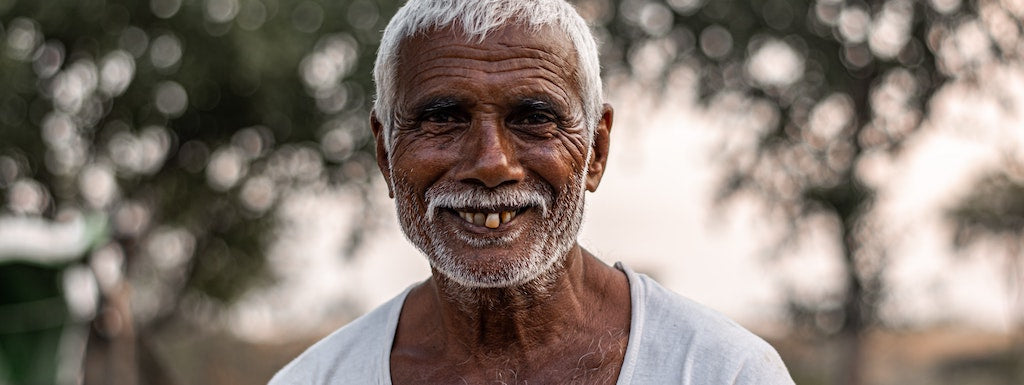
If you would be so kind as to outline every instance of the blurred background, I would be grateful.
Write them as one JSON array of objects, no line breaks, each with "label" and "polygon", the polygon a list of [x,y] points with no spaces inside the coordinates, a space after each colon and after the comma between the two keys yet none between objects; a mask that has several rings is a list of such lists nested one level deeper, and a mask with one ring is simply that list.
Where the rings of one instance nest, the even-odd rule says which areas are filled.
[{"label": "blurred background", "polygon": [[[1024,384],[1024,0],[580,0],[575,3],[599,36],[607,97],[616,109],[611,161],[600,191],[590,195],[581,243],[609,263],[620,260],[687,296],[723,312],[774,343],[799,384]],[[403,238],[376,166],[367,121],[373,89],[370,73],[380,33],[400,3],[386,0],[0,0],[0,384],[260,384],[311,343],[430,274],[426,262]]]}]

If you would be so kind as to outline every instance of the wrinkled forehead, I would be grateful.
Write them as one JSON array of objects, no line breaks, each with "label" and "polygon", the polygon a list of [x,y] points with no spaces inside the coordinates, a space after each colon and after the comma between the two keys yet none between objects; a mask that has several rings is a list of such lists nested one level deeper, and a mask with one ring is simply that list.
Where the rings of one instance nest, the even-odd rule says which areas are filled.
[{"label": "wrinkled forehead", "polygon": [[452,68],[471,67],[476,70],[500,72],[512,67],[532,66],[550,73],[551,77],[563,79],[580,98],[580,80],[577,53],[569,37],[558,28],[550,26],[531,27],[519,24],[511,24],[491,31],[482,37],[466,35],[458,26],[434,28],[407,38],[400,43],[398,51],[397,76],[400,90],[415,86],[426,75],[440,67]]}]

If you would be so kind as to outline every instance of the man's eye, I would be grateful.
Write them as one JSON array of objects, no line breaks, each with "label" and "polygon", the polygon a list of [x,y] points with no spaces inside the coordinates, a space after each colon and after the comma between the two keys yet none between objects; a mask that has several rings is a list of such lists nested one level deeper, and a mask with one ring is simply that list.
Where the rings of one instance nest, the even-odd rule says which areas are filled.
[{"label": "man's eye", "polygon": [[551,123],[555,120],[552,117],[546,114],[540,113],[532,113],[526,115],[519,119],[518,118],[518,123],[522,124],[531,125],[539,125]]},{"label": "man's eye", "polygon": [[449,113],[443,112],[438,112],[427,115],[424,120],[431,123],[454,123],[459,120],[453,115]]}]

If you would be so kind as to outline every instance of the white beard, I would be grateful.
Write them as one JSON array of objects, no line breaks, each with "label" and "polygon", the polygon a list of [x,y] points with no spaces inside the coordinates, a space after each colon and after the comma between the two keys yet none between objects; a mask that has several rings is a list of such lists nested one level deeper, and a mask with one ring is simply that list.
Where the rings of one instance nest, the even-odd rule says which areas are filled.
[{"label": "white beard", "polygon": [[[425,193],[425,206],[418,201],[406,182],[400,178],[393,181],[399,220],[406,236],[427,258],[433,268],[455,283],[467,288],[509,288],[531,283],[543,284],[554,279],[563,266],[565,256],[575,244],[583,217],[585,184],[585,170],[580,170],[565,188],[563,194],[556,197],[552,188],[540,182],[530,181],[494,190],[453,183],[444,183],[432,186]],[[529,223],[500,238],[479,238],[463,232],[448,233],[436,225],[436,211],[443,207],[494,207],[503,205],[514,206],[533,206],[533,210],[540,209],[541,223]],[[480,266],[475,255],[460,255],[451,247],[456,241],[474,248],[506,248],[510,255],[498,266]],[[525,247],[512,248],[517,239],[525,239]]]}]

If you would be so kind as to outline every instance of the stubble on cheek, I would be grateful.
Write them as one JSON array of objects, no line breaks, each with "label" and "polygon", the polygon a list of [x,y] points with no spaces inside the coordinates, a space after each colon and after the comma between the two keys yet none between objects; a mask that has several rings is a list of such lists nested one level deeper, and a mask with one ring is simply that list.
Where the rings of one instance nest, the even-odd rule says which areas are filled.
[{"label": "stubble on cheek", "polygon": [[426,205],[417,202],[416,193],[409,188],[409,184],[403,177],[396,175],[393,179],[392,184],[392,188],[395,194],[395,201],[397,214],[400,225],[406,238],[423,253],[428,256],[433,254],[433,246],[429,243],[429,239],[424,232],[426,218],[425,217]]}]

